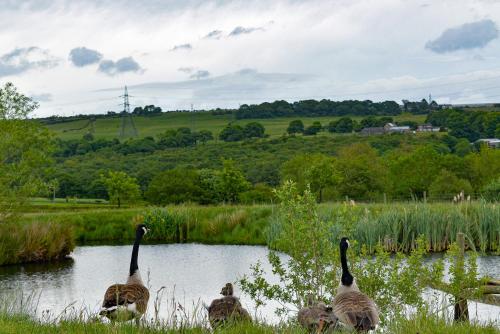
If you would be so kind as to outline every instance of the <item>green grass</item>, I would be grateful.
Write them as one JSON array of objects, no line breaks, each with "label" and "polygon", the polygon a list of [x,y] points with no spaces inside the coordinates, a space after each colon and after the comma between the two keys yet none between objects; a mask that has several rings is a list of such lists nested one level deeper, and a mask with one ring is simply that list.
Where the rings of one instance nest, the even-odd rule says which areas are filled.
[{"label": "green grass", "polygon": [[[8,315],[2,314],[0,318],[0,334],[28,333],[47,334],[86,334],[91,333],[116,334],[120,333],[127,334],[150,334],[165,333],[208,334],[211,330],[201,327],[174,329],[144,325],[139,327],[131,324],[125,324],[111,325],[98,322],[64,321],[57,323],[42,323],[23,316]],[[493,334],[500,333],[500,330],[493,325],[463,324],[454,324],[433,316],[420,315],[407,320],[403,320],[393,323],[385,333],[404,334],[416,333],[421,334],[446,334],[450,333],[461,334]],[[300,334],[307,334],[305,330],[293,324],[284,324],[276,326],[261,324],[236,324],[216,331],[216,333],[227,334],[254,333],[271,334],[275,333]]]},{"label": "green grass", "polygon": [[[318,120],[324,126],[328,125],[331,121],[339,119],[340,117],[327,116],[323,117],[293,117],[289,118],[285,117],[268,119],[252,119],[234,120],[233,115],[213,115],[208,112],[201,112],[192,114],[172,112],[153,117],[136,116],[134,119],[140,137],[152,136],[156,136],[168,129],[176,129],[180,127],[188,127],[196,131],[203,130],[209,130],[216,136],[229,122],[233,121],[237,124],[244,125],[248,123],[256,121],[262,123],[266,129],[266,133],[271,137],[278,137],[285,133],[290,121],[296,119],[302,119],[306,127],[307,126]],[[79,139],[88,132],[88,127],[80,130],[68,131],[72,129],[79,129],[88,123],[87,119],[69,122],[52,124],[47,126],[50,130],[54,131],[59,138],[64,139]],[[95,130],[94,134],[95,138],[105,138],[110,139],[118,137],[119,130],[121,119],[118,117],[100,118],[95,121],[94,126]],[[422,124],[427,116],[421,115],[403,114],[392,117],[396,121],[415,121]],[[351,118],[358,121],[366,117],[360,117],[356,116]]]},{"label": "green grass", "polygon": [[84,210],[104,208],[112,208],[116,206],[111,204],[107,200],[101,199],[90,199],[68,198],[69,199],[61,198],[57,198],[53,200],[46,198],[31,198],[29,202],[23,207],[20,209],[24,212],[56,211],[67,210]]},{"label": "green grass", "polygon": [[42,262],[62,259],[71,253],[75,246],[73,227],[71,225],[54,223],[50,221],[40,222],[36,221],[25,223],[6,223],[0,224],[0,265],[12,264],[30,262]]}]

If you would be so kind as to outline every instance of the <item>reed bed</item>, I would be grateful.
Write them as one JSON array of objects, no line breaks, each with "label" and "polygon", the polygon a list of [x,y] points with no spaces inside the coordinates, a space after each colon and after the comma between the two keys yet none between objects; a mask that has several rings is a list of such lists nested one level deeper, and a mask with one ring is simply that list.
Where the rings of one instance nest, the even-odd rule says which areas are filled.
[{"label": "reed bed", "polygon": [[418,236],[425,236],[429,251],[440,252],[447,250],[450,244],[454,242],[458,232],[465,233],[467,240],[467,247],[474,250],[498,252],[500,240],[500,205],[482,202],[474,203],[465,203],[459,204],[426,204],[422,203],[402,205],[388,205],[382,209],[378,205],[355,213],[354,221],[353,236],[361,245],[365,245],[371,253],[374,249],[377,243],[382,243],[387,250],[395,252],[408,252],[414,248]]},{"label": "reed bed", "polygon": [[75,246],[74,237],[72,226],[50,222],[32,222],[28,223],[8,223],[0,224],[0,265],[12,264],[26,262],[38,262],[58,260],[62,259],[69,255]]},{"label": "reed bed", "polygon": [[[58,259],[67,255],[73,249],[75,241],[80,244],[95,243],[129,243],[134,237],[134,225],[147,219],[155,221],[155,232],[147,238],[151,243],[193,242],[216,244],[266,245],[271,233],[276,233],[276,222],[272,205],[234,206],[212,206],[180,205],[161,208],[139,208],[91,210],[82,212],[60,212],[30,213],[23,216],[20,223],[0,226],[0,265],[4,264]],[[429,250],[435,252],[445,251],[455,239],[458,231],[466,235],[468,248],[483,251],[500,252],[500,206],[494,203],[478,202],[464,202],[459,204],[443,203],[411,203],[350,205],[339,203],[321,204],[318,211],[323,219],[330,223],[332,232],[345,234],[357,240],[359,245],[364,245],[371,254],[377,244],[382,243],[386,250],[394,252],[408,252],[414,248],[417,238],[422,235],[426,238]]]}]

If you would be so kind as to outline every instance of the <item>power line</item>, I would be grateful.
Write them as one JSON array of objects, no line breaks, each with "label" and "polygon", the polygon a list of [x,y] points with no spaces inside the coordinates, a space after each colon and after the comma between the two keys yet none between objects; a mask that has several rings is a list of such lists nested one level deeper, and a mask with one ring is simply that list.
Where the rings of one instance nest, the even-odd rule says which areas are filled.
[{"label": "power line", "polygon": [[121,123],[119,135],[120,138],[124,139],[128,137],[138,137],[138,133],[134,122],[133,117],[130,111],[130,107],[129,96],[127,86],[125,86],[124,91],[124,95],[122,95],[123,99],[123,109],[121,119]]}]

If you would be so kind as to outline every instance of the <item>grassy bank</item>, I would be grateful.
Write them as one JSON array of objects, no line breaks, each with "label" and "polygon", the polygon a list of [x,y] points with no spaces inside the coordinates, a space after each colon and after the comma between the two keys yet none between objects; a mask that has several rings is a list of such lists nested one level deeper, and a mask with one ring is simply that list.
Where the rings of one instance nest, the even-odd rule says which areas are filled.
[{"label": "grassy bank", "polygon": [[[109,334],[113,333],[134,334],[178,333],[195,334],[211,333],[211,331],[202,327],[175,329],[164,328],[147,325],[139,327],[129,324],[118,325],[114,326],[97,322],[65,321],[55,324],[45,324],[32,320],[25,316],[18,316],[0,315],[0,334],[28,333],[51,334],[60,333],[71,334],[98,333]],[[493,334],[500,333],[500,330],[492,325],[486,325],[482,326],[475,324],[453,324],[439,318],[430,316],[420,316],[407,320],[403,320],[393,323],[385,333],[404,334],[412,333],[427,334],[442,334],[446,333],[467,334]],[[294,324],[285,324],[277,326],[273,326],[260,324],[242,324],[227,327],[216,331],[218,333],[235,334],[246,333],[250,334],[255,333],[271,334],[275,333],[304,334],[308,332]]]},{"label": "grassy bank", "polygon": [[[464,232],[468,238],[469,246],[482,251],[498,251],[500,239],[500,205],[477,202],[455,205],[448,203],[437,203],[427,204],[419,203],[397,204],[364,204],[352,206],[337,203],[321,204],[319,210],[321,218],[331,224],[333,228],[340,229],[372,250],[379,241],[392,251],[408,251],[414,248],[416,237],[423,235],[427,238],[430,251],[444,251],[455,238],[457,232]],[[268,234],[266,229],[272,221],[273,206],[269,205],[239,206],[200,206],[181,205],[166,208],[165,224],[175,225],[170,227],[179,229],[174,234],[167,226],[154,235],[150,240],[162,242],[174,242],[178,241],[191,242],[233,244],[266,244]],[[77,242],[125,242],[134,238],[133,225],[142,221],[151,209],[145,208],[131,208],[127,209],[105,209],[80,212],[58,212],[25,214],[24,220],[46,222],[53,222],[72,226]]]},{"label": "grassy bank", "polygon": [[[499,252],[500,236],[500,206],[496,204],[478,203],[455,204],[443,203],[424,204],[420,203],[396,204],[366,204],[351,206],[340,204],[322,204],[319,209],[320,216],[332,225],[333,229],[351,237],[372,251],[380,241],[388,250],[406,252],[414,248],[417,237],[421,235],[425,236],[430,251],[444,251],[455,238],[458,231],[466,234],[468,247],[483,251]],[[134,237],[134,225],[143,221],[151,212],[152,208],[138,208],[112,209],[101,209],[74,211],[61,210],[57,211],[28,213],[23,216],[20,225],[1,226],[4,232],[0,234],[1,245],[5,250],[0,253],[0,264],[14,263],[56,259],[68,254],[74,243],[129,243]],[[161,224],[149,238],[150,242],[162,243],[183,242],[196,242],[210,244],[228,244],[265,245],[276,231],[269,229],[273,220],[273,207],[269,205],[241,206],[204,206],[183,205],[169,207],[163,210]]]},{"label": "grassy bank", "polygon": [[63,258],[70,254],[75,246],[74,233],[71,225],[55,223],[50,221],[45,222],[17,223],[10,223],[0,224],[0,265],[30,262],[36,262],[58,260]]},{"label": "grassy bank", "polygon": [[[335,116],[313,117],[286,117],[259,119],[247,119],[235,120],[233,115],[229,114],[223,115],[213,115],[208,112],[200,112],[198,113],[164,113],[156,117],[134,116],[135,124],[141,137],[151,136],[155,136],[169,129],[176,129],[182,127],[192,127],[195,123],[197,131],[204,130],[212,131],[215,136],[230,122],[243,126],[248,123],[256,121],[262,124],[266,128],[266,133],[273,137],[281,136],[285,132],[291,120],[301,119],[307,127],[317,120],[326,127],[331,121],[337,120],[341,117]],[[60,139],[80,139],[84,134],[88,132],[88,128],[82,127],[88,124],[88,119],[47,125],[50,130],[55,132]],[[120,117],[108,117],[97,119],[94,124],[95,133],[93,134],[97,138],[104,138],[111,139],[117,137],[121,119]],[[400,115],[392,116],[395,122],[408,121],[414,121],[419,123],[423,123],[425,119],[425,115],[402,114]],[[368,116],[354,116],[352,119],[358,121]]]}]

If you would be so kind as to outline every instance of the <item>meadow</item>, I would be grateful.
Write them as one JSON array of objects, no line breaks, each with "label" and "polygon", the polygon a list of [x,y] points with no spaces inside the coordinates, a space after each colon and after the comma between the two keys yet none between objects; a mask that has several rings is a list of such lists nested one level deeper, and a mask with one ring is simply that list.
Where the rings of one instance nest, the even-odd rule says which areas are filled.
[{"label": "meadow", "polygon": [[[180,112],[170,112],[155,116],[134,116],[134,121],[140,137],[156,136],[164,132],[169,129],[177,129],[181,127],[186,127],[190,128],[194,131],[207,130],[212,132],[216,138],[218,134],[230,121],[235,124],[244,125],[251,122],[259,122],[265,127],[266,133],[270,138],[282,136],[285,132],[291,120],[301,119],[307,127],[317,120],[324,126],[328,125],[331,121],[337,120],[341,117],[336,116],[314,117],[286,117],[259,119],[246,119],[236,120],[232,114],[218,115],[213,115],[209,112],[198,112],[194,113]],[[89,129],[88,127],[83,128],[88,122],[88,120],[78,120],[47,125],[47,128],[55,133],[60,139],[81,139],[83,135],[87,133]],[[94,138],[112,139],[118,137],[121,121],[121,117],[107,117],[95,119],[94,127]],[[414,115],[410,113],[393,116],[394,121],[412,121],[420,123],[424,123],[426,115]],[[368,116],[352,116],[353,120],[359,121]],[[328,134],[325,132],[320,135]]]}]

